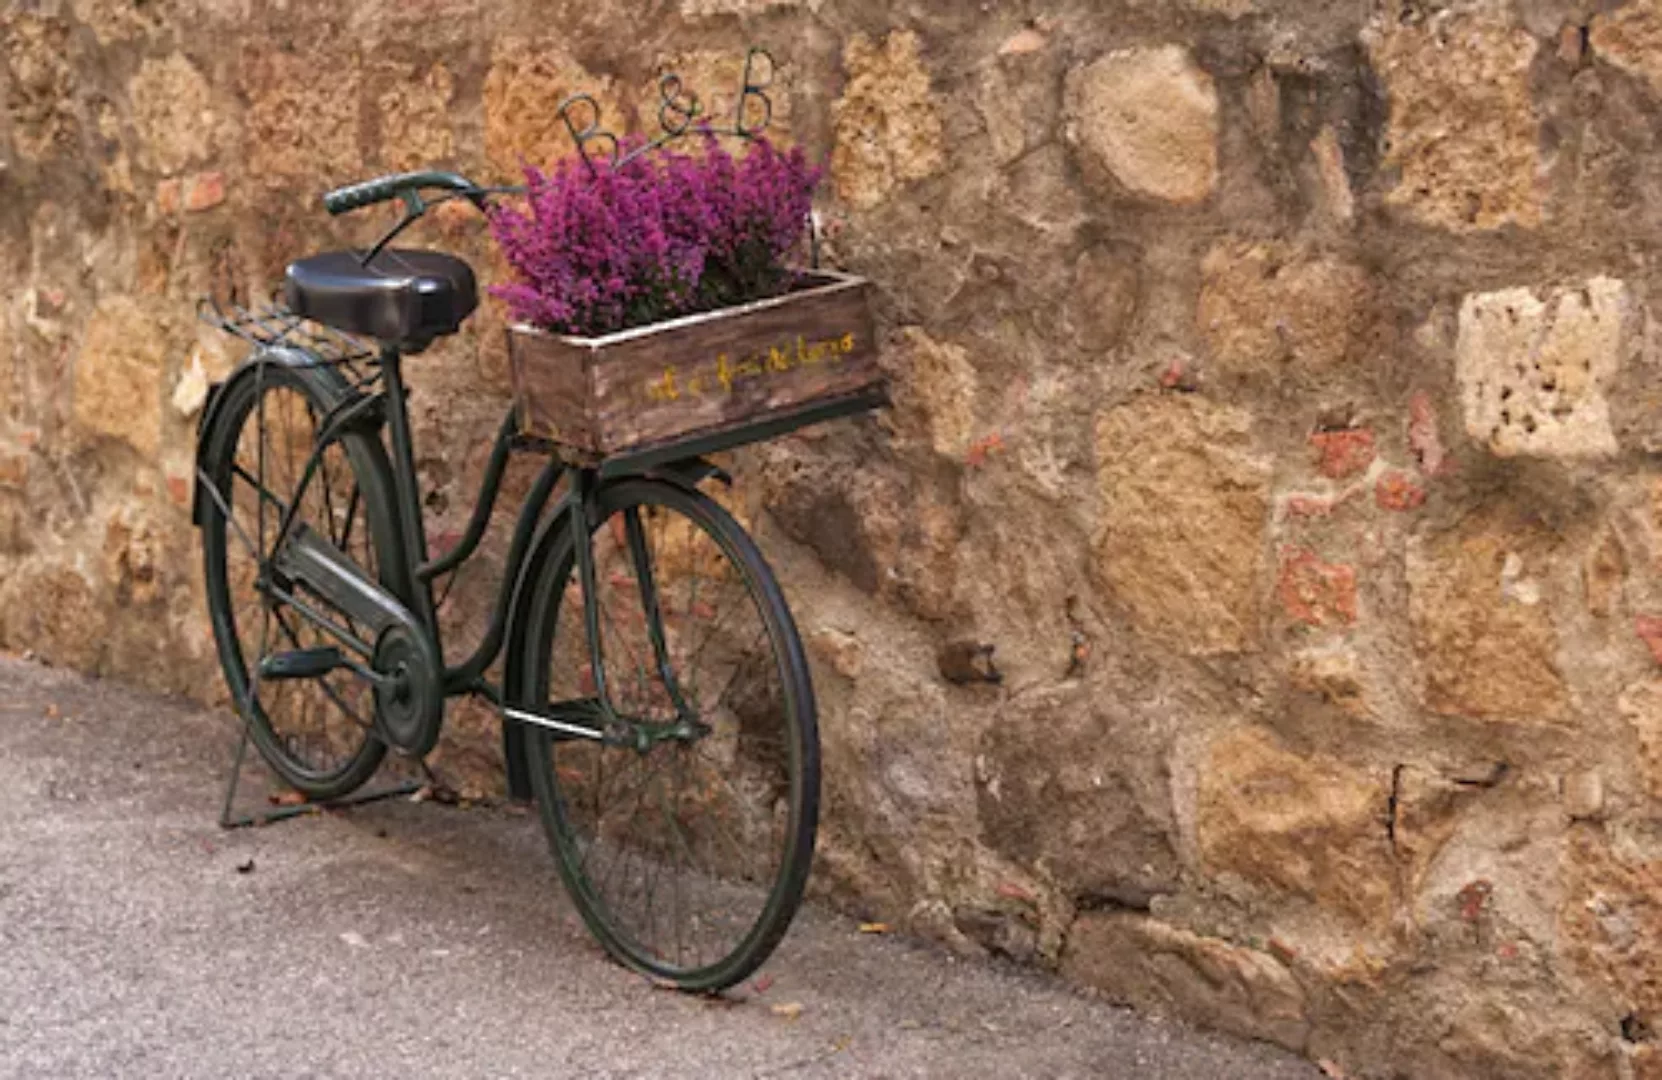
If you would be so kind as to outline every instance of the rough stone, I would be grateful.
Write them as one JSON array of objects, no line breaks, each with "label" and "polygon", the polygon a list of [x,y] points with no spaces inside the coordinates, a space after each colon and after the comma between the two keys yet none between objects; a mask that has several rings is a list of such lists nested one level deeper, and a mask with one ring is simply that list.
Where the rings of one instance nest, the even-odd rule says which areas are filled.
[{"label": "rough stone", "polygon": [[120,439],[146,458],[155,456],[161,444],[163,383],[166,360],[166,341],[154,314],[123,296],[103,301],[93,313],[74,366],[73,415],[78,429],[86,435]]},{"label": "rough stone", "polygon": [[1315,627],[1354,624],[1357,618],[1357,575],[1353,566],[1324,563],[1313,551],[1286,546],[1282,551],[1277,592],[1285,614],[1295,622]]},{"label": "rough stone", "polygon": [[372,84],[377,87],[376,102],[379,118],[379,155],[382,162],[390,169],[412,169],[431,168],[448,162],[455,156],[451,115],[456,81],[450,67],[441,60],[423,68],[412,64],[380,63],[371,72]]},{"label": "rough stone", "polygon": [[1631,727],[1636,738],[1639,770],[1646,791],[1652,799],[1662,800],[1662,679],[1652,678],[1631,684],[1622,692],[1618,704],[1619,712]]},{"label": "rough stone", "polygon": [[1501,0],[1482,0],[1429,9],[1407,0],[1385,3],[1367,38],[1373,63],[1383,80],[1389,103],[1386,163],[1401,174],[1385,200],[1421,222],[1459,232],[1496,229],[1506,225],[1532,227],[1541,223],[1543,202],[1537,174],[1539,126],[1530,86],[1530,68],[1540,43],[1511,20],[1510,5]]},{"label": "rough stone", "polygon": [[1119,345],[1129,330],[1137,313],[1139,296],[1139,281],[1136,267],[1126,258],[1106,247],[1094,247],[1080,256],[1075,265],[1073,287],[1070,292],[1070,316],[1077,342],[1089,355],[1096,356]]},{"label": "rough stone", "polygon": [[1161,1012],[1248,1037],[1263,1039],[1302,1051],[1310,1031],[1303,988],[1281,962],[1268,953],[1208,937],[1142,915],[1119,912],[1087,912],[1073,923],[1062,962],[1064,976],[1097,988],[1115,1000],[1137,1008]]},{"label": "rough stone", "polygon": [[4,64],[10,76],[4,98],[15,144],[24,155],[38,159],[71,147],[79,133],[74,106],[73,40],[69,26],[63,20],[13,8],[0,19],[0,39],[4,44]]},{"label": "rough stone", "polygon": [[1561,721],[1569,715],[1570,698],[1557,657],[1558,643],[1549,603],[1542,603],[1534,576],[1549,570],[1556,555],[1556,545],[1540,526],[1496,512],[1474,516],[1453,529],[1412,540],[1408,548],[1407,575],[1410,591],[1410,618],[1426,678],[1426,703],[1436,713],[1503,722]]},{"label": "rough stone", "polygon": [[360,178],[362,155],[360,122],[361,66],[357,53],[284,52],[250,45],[243,50],[240,77],[248,99],[244,143],[249,177],[270,187],[301,179],[317,186]]},{"label": "rough stone", "polygon": [[1355,719],[1365,719],[1374,714],[1370,691],[1359,659],[1354,648],[1326,643],[1301,650],[1293,655],[1288,668],[1288,682],[1294,689],[1313,696],[1338,710],[1342,715]]},{"label": "rough stone", "polygon": [[1136,629],[1164,644],[1195,655],[1252,650],[1258,641],[1263,534],[1268,518],[1270,465],[1252,449],[1250,416],[1245,411],[1187,396],[1143,397],[1101,413],[1095,426],[1099,528],[1095,544],[1098,572],[1111,593],[1126,608]]},{"label": "rough stone", "polygon": [[1163,771],[1135,765],[1131,748],[1147,744],[1148,735],[1134,719],[1102,707],[1087,692],[1051,692],[1010,712],[1005,721],[987,728],[976,761],[982,840],[995,851],[1051,880],[1076,904],[1146,906],[1153,896],[1176,891],[1179,868],[1173,835],[1169,781]]},{"label": "rough stone", "polygon": [[1385,823],[1390,792],[1387,776],[1364,771],[1324,755],[1296,753],[1277,744],[1265,731],[1244,728],[1214,740],[1199,780],[1195,836],[1203,864],[1213,873],[1231,873],[1255,884],[1292,893],[1368,926],[1382,925],[1389,917],[1394,893]]},{"label": "rough stone", "polygon": [[104,636],[110,612],[90,582],[73,568],[56,565],[40,567],[28,576],[14,575],[0,585],[0,639],[19,647],[27,647],[50,662],[89,672],[99,671],[104,650]]},{"label": "rough stone", "polygon": [[967,350],[956,343],[937,341],[919,328],[908,328],[903,336],[904,346],[891,366],[896,382],[895,398],[897,422],[902,428],[920,430],[934,451],[947,459],[962,461],[976,433],[975,418],[978,379]]},{"label": "rough stone", "polygon": [[1135,195],[1182,204],[1200,203],[1209,197],[1218,183],[1219,105],[1213,80],[1181,45],[1116,50],[1069,75],[1067,86],[1067,130],[1070,141],[1079,148],[1090,170],[1113,180]]},{"label": "rough stone", "polygon": [[199,70],[181,53],[172,53],[165,57],[146,59],[128,85],[134,120],[140,139],[140,161],[148,168],[170,175],[207,160],[212,151],[216,120],[209,85]]},{"label": "rough stone", "polygon": [[526,163],[543,169],[575,152],[571,137],[557,110],[572,95],[585,92],[593,97],[602,115],[593,118],[587,108],[571,117],[581,131],[593,120],[604,130],[622,133],[625,120],[612,78],[592,75],[555,40],[504,38],[495,42],[483,90],[486,156],[495,168],[514,175]]},{"label": "rough stone", "polygon": [[832,107],[833,137],[830,171],[838,196],[859,210],[875,207],[904,185],[928,178],[945,168],[944,130],[930,87],[930,78],[921,61],[919,38],[910,31],[893,31],[878,44],[861,34],[850,39],[843,54],[847,81],[842,95]]},{"label": "rough stone", "polygon": [[1220,243],[1207,254],[1202,266],[1203,281],[1196,318],[1209,346],[1215,369],[1227,375],[1275,379],[1288,375],[1320,374],[1356,357],[1365,342],[1371,318],[1372,284],[1362,268],[1335,258],[1280,243],[1258,243],[1237,240]]},{"label": "rough stone", "polygon": [[1607,618],[1614,614],[1621,599],[1623,583],[1627,573],[1627,558],[1618,534],[1610,530],[1590,550],[1583,564],[1583,583],[1587,612],[1599,618]]},{"label": "rough stone", "polygon": [[1590,23],[1589,42],[1595,55],[1610,62],[1617,67],[1646,81],[1654,94],[1662,95],[1662,4],[1654,0],[1633,0],[1625,5],[1596,15]]},{"label": "rough stone", "polygon": [[1564,859],[1565,893],[1557,917],[1565,955],[1586,974],[1615,989],[1628,1013],[1645,1029],[1656,1030],[1662,1018],[1662,862],[1641,853],[1622,850],[1598,829],[1578,829],[1572,833]]},{"label": "rough stone", "polygon": [[1617,451],[1605,389],[1632,346],[1633,305],[1625,283],[1599,276],[1578,287],[1547,291],[1544,299],[1525,287],[1467,296],[1460,307],[1456,367],[1467,433],[1497,454],[1573,458],[1607,456]]}]

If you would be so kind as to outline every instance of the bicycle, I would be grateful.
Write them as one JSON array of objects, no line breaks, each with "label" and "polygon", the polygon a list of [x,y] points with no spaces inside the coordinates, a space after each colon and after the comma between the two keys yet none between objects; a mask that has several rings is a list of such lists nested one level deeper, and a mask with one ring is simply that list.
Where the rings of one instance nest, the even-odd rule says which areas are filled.
[{"label": "bicycle", "polygon": [[[212,394],[200,420],[194,516],[201,531],[210,619],[230,694],[262,756],[285,782],[314,802],[345,797],[373,775],[388,750],[419,759],[436,745],[448,697],[479,694],[499,708],[510,749],[522,742],[530,787],[563,882],[592,934],[625,966],[693,991],[730,987],[758,968],[782,938],[803,896],[817,828],[820,760],[814,692],[798,633],[777,581],[751,537],[703,487],[732,481],[696,442],[598,462],[567,459],[554,444],[521,434],[511,408],[498,433],[464,535],[448,553],[429,558],[401,358],[457,330],[478,304],[473,270],[451,254],[389,247],[393,238],[443,200],[465,199],[484,212],[491,197],[518,189],[484,187],[450,172],[396,174],[337,190],[323,197],[331,215],[402,198],[402,220],[366,253],[331,251],[290,264],[283,304],[231,311],[209,302],[208,321],[255,343],[252,353]],[[547,454],[511,534],[506,572],[483,639],[461,663],[445,663],[433,586],[479,550],[513,452]],[[503,657],[501,685],[483,677]]]}]

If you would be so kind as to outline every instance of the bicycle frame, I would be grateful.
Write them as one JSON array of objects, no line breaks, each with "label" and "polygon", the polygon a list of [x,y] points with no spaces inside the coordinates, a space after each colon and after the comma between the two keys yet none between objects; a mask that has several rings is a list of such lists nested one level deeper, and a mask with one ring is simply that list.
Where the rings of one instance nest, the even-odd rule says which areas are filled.
[{"label": "bicycle frame", "polygon": [[[515,637],[511,623],[533,552],[570,538],[584,601],[584,625],[601,718],[612,715],[600,647],[600,623],[589,508],[598,486],[618,475],[651,475],[691,487],[707,477],[727,475],[698,457],[698,446],[685,446],[601,468],[565,461],[551,443],[521,439],[515,412],[510,408],[496,435],[482,481],[462,537],[449,551],[429,559],[400,349],[384,345],[378,357],[382,389],[350,394],[319,420],[317,436],[288,504],[266,491],[261,497],[281,512],[272,552],[293,538],[296,516],[328,445],[349,426],[362,422],[382,403],[390,452],[397,545],[391,555],[396,564],[382,569],[410,584],[411,616],[443,666],[441,684],[444,697],[478,694],[502,710],[504,751],[510,796],[520,800],[531,797],[524,738],[526,723],[550,727],[576,737],[603,738],[596,728],[507,707],[504,689],[485,680],[483,675]],[[433,586],[435,579],[458,570],[476,553],[487,532],[511,454],[526,447],[549,455],[518,512],[502,581],[484,634],[468,657],[455,664],[445,663]],[[683,705],[670,669],[654,580],[649,568],[640,578],[642,602],[656,663],[678,708]],[[373,647],[286,591],[275,594],[304,619],[366,656]],[[633,560],[639,564],[645,545],[639,518],[626,514],[625,529]],[[553,517],[543,518],[562,477],[572,480]],[[272,359],[256,358],[255,379]],[[221,498],[211,484],[200,485],[216,502]]]}]

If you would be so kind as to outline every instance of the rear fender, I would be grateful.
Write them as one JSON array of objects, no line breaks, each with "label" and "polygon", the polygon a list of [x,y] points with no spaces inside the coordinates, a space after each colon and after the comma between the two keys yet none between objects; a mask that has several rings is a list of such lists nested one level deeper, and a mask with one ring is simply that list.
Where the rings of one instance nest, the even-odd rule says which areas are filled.
[{"label": "rear fender", "polygon": [[[279,346],[268,346],[257,349],[223,381],[212,384],[197,424],[197,443],[192,491],[191,520],[200,529],[211,500],[202,489],[202,479],[206,467],[205,453],[219,425],[230,421],[224,416],[226,402],[234,396],[229,391],[246,381],[257,379],[262,368],[268,365],[280,365],[299,374],[322,401],[332,410],[360,399],[362,394],[350,386],[335,367],[318,364],[314,356],[301,349]],[[354,424],[371,430],[378,429],[383,421],[382,410],[376,408],[367,410]]]}]

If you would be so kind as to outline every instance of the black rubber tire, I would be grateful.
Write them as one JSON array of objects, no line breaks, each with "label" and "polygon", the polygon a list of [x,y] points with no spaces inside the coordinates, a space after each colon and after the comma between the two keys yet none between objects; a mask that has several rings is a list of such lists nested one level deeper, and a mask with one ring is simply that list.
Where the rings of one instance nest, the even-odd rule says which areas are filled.
[{"label": "black rubber tire", "polygon": [[[776,579],[751,538],[723,508],[704,494],[661,481],[633,479],[607,485],[597,493],[591,515],[598,536],[605,523],[628,508],[658,507],[681,516],[705,533],[737,571],[767,637],[785,705],[786,755],[779,767],[788,773],[788,801],[778,869],[757,919],[735,947],[713,961],[686,968],[652,955],[616,919],[585,872],[582,846],[569,821],[555,758],[556,746],[597,746],[566,740],[545,728],[525,725],[531,783],[551,848],[564,883],[591,932],[612,955],[627,967],[690,991],[712,992],[734,985],[756,970],[779,944],[800,905],[811,864],[818,816],[820,763],[816,710],[809,670],[796,628]],[[570,594],[579,631],[581,623],[573,546],[564,535],[532,586],[521,670],[523,683],[510,702],[534,710],[548,700],[561,605]]]},{"label": "black rubber tire", "polygon": [[[281,389],[299,394],[322,416],[347,392],[332,369],[297,370],[281,363],[269,363],[260,379],[242,376],[227,383],[209,430],[203,433],[202,467],[235,513],[232,466],[246,424],[258,422],[258,395]],[[292,755],[264,709],[255,704],[248,729],[261,756],[284,781],[312,801],[336,800],[360,788],[374,773],[385,756],[386,745],[375,732],[363,728],[363,741],[334,768],[318,769]],[[227,564],[228,544],[243,545],[216,502],[204,492],[201,528],[207,604],[222,668],[233,702],[243,701],[249,687],[249,669],[236,628],[236,616]],[[359,490],[382,584],[395,592],[403,592],[392,576],[394,567],[402,565],[393,554],[398,541],[393,509],[391,471],[381,440],[365,432],[348,432],[339,439]]]}]

